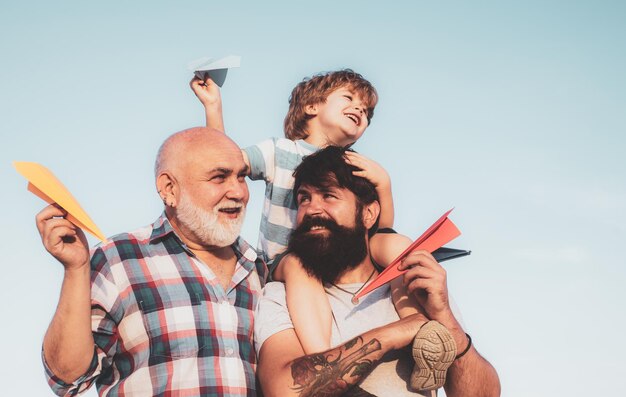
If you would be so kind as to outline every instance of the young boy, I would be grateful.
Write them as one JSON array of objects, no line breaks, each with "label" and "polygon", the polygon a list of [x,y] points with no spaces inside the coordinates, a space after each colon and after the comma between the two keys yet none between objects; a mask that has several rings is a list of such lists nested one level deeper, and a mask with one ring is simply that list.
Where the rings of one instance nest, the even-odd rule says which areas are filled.
[{"label": "young boy", "polygon": [[[329,349],[332,315],[322,284],[306,272],[294,256],[284,254],[291,231],[295,228],[296,206],[293,196],[293,171],[300,163],[303,157],[329,145],[345,147],[353,144],[360,138],[371,121],[378,98],[375,88],[359,74],[348,69],[316,75],[299,83],[292,91],[284,127],[286,139],[278,138],[269,139],[243,150],[244,158],[250,169],[249,177],[254,180],[263,179],[266,183],[265,201],[260,228],[259,247],[266,260],[276,265],[272,267],[274,279],[285,282],[289,311],[297,334],[307,355]],[[414,355],[416,367],[411,378],[411,386],[418,390],[428,390],[441,387],[445,380],[445,372],[454,359],[455,351],[445,350],[442,342],[452,340],[447,330],[437,322],[430,322],[416,336]],[[378,193],[381,209],[378,228],[392,228],[394,215],[390,178],[384,169],[375,162],[355,153],[348,153],[346,161],[360,170],[354,173],[371,181]],[[221,98],[218,86],[209,78],[204,81],[194,77],[190,86],[205,108],[207,126],[224,131],[221,107]],[[371,255],[377,263],[387,265],[411,243],[410,239],[397,234],[378,233],[371,240]],[[401,318],[418,312],[417,305],[409,299],[399,277],[392,285],[394,303]],[[415,352],[425,338],[438,341],[441,350],[436,358]]]}]

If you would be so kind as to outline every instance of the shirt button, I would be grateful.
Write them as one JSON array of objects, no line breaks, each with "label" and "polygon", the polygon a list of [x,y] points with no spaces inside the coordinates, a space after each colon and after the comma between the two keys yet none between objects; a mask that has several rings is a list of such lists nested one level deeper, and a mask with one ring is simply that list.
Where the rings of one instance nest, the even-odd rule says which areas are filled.
[{"label": "shirt button", "polygon": [[234,352],[234,349],[229,347],[227,348],[226,349],[226,353],[228,357],[233,356]]}]

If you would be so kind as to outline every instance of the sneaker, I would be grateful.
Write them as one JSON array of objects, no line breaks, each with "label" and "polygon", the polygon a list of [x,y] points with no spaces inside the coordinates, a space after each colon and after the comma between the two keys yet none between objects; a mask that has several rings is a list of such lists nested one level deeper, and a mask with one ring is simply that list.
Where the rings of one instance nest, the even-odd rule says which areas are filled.
[{"label": "sneaker", "polygon": [[442,325],[436,321],[429,321],[422,326],[415,336],[412,348],[412,354],[415,361],[414,369],[411,375],[410,383],[412,388],[416,390],[433,390],[442,387],[445,382],[447,370],[454,360],[456,356],[456,343],[447,329]]}]

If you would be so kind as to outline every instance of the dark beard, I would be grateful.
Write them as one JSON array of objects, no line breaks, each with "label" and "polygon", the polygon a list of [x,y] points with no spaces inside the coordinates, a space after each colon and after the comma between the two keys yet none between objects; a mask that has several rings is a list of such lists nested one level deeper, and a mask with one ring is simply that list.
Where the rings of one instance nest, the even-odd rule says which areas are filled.
[{"label": "dark beard", "polygon": [[[292,232],[288,246],[288,251],[296,255],[309,275],[325,283],[334,283],[342,273],[359,265],[367,255],[366,230],[359,213],[354,228],[341,227],[334,220],[318,217],[305,217],[300,225]],[[307,234],[312,226],[324,226],[328,231],[327,235]]]}]

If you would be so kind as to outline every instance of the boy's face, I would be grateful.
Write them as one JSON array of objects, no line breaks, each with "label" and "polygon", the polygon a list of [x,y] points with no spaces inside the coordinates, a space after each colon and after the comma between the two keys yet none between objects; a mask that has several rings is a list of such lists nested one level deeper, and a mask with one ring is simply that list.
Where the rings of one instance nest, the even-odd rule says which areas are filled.
[{"label": "boy's face", "polygon": [[353,143],[359,139],[364,132],[368,125],[367,108],[358,95],[349,87],[342,87],[328,94],[325,102],[314,105],[307,106],[307,113],[314,116],[309,122],[309,134],[314,133],[320,133],[324,135],[329,144],[343,147]]}]

